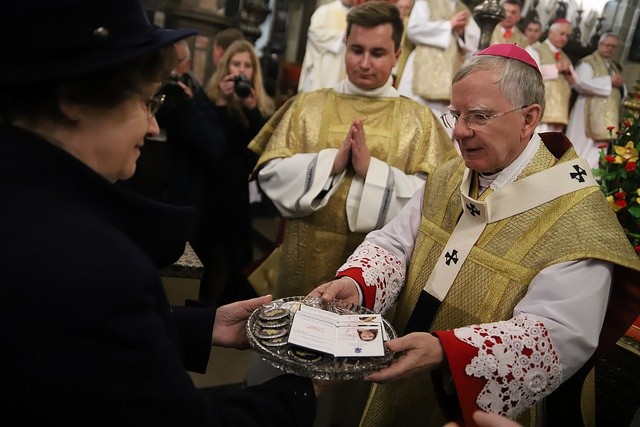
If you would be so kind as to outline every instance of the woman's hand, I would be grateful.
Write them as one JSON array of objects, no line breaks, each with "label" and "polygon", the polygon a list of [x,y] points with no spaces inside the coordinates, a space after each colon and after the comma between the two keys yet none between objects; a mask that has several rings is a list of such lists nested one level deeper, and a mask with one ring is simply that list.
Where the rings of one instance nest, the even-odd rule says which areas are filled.
[{"label": "woman's hand", "polygon": [[218,307],[215,318],[212,336],[212,345],[242,349],[248,348],[248,342],[246,334],[246,323],[251,314],[258,308],[272,301],[272,295],[267,295],[260,297],[236,302]]},{"label": "woman's hand", "polygon": [[385,345],[388,350],[395,352],[402,353],[400,357],[396,360],[388,367],[367,376],[364,379],[368,381],[379,382],[384,382],[393,381],[410,377],[422,371],[429,370],[438,366],[442,363],[444,352],[441,344],[438,338],[426,332],[414,332],[399,338],[387,341]]},{"label": "woman's hand", "polygon": [[218,84],[218,89],[220,94],[215,101],[216,105],[221,106],[226,105],[227,101],[226,101],[229,97],[233,97],[235,95],[234,90],[235,85],[234,78],[233,74],[227,74],[222,78]]},{"label": "woman's hand", "polygon": [[190,99],[194,98],[193,97],[193,93],[191,89],[191,88],[181,81],[178,81],[177,83],[179,87],[183,90],[186,96]]},{"label": "woman's hand", "polygon": [[345,300],[351,303],[360,304],[360,295],[358,291],[358,285],[351,278],[343,277],[320,285],[310,292],[307,296],[316,297],[321,297],[324,304],[331,302],[336,299],[341,300]]},{"label": "woman's hand", "polygon": [[243,108],[250,110],[252,110],[256,108],[257,104],[256,93],[254,88],[252,86],[251,91],[251,92],[248,97],[243,98],[239,97],[234,92],[234,95],[237,101],[241,104]]}]

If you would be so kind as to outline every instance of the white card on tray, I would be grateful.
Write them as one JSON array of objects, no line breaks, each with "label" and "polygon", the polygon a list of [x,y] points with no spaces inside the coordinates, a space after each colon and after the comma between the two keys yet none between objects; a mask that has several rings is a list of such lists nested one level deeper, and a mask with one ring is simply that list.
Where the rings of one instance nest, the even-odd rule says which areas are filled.
[{"label": "white card on tray", "polygon": [[368,314],[342,315],[324,310],[302,305],[300,310],[296,311],[289,334],[288,342],[303,347],[331,354],[337,357],[371,357],[384,356],[384,348],[383,339],[385,335],[381,314]]}]

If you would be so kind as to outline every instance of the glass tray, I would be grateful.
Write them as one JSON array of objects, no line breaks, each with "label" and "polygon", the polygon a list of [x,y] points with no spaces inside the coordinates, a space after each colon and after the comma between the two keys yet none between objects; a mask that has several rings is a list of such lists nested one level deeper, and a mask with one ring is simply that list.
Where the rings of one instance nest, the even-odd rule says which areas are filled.
[{"label": "glass tray", "polygon": [[[343,301],[336,301],[323,306],[319,298],[297,297],[289,297],[273,301],[254,311],[247,322],[247,334],[249,343],[262,359],[285,372],[315,379],[330,380],[347,380],[360,378],[370,373],[381,369],[389,365],[394,360],[394,353],[385,349],[385,356],[356,358],[350,357],[335,357],[329,354],[306,349],[287,343],[288,334],[294,314],[302,303],[316,308],[320,308],[340,314],[374,314],[370,309]],[[383,318],[383,325],[389,339],[397,338],[397,334],[389,322]]]}]

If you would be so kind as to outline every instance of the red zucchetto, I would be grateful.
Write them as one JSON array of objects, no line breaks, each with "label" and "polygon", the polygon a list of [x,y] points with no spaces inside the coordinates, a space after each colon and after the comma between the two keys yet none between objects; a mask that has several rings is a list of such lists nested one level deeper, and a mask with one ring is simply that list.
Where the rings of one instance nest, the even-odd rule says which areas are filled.
[{"label": "red zucchetto", "polygon": [[571,24],[571,23],[568,19],[564,18],[558,18],[551,24],[557,24],[555,23],[562,24]]},{"label": "red zucchetto", "polygon": [[489,47],[478,52],[474,55],[482,55],[497,56],[514,59],[529,65],[539,71],[539,68],[535,61],[526,50],[514,44],[508,44],[496,44],[489,46]]}]

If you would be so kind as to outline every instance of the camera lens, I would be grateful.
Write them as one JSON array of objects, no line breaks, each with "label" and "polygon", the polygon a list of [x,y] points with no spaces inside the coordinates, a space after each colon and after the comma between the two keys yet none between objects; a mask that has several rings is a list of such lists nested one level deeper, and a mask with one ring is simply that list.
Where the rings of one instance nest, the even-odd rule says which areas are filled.
[{"label": "camera lens", "polygon": [[240,74],[234,77],[234,90],[237,95],[241,98],[245,98],[251,95],[252,85],[248,78],[244,74]]}]

